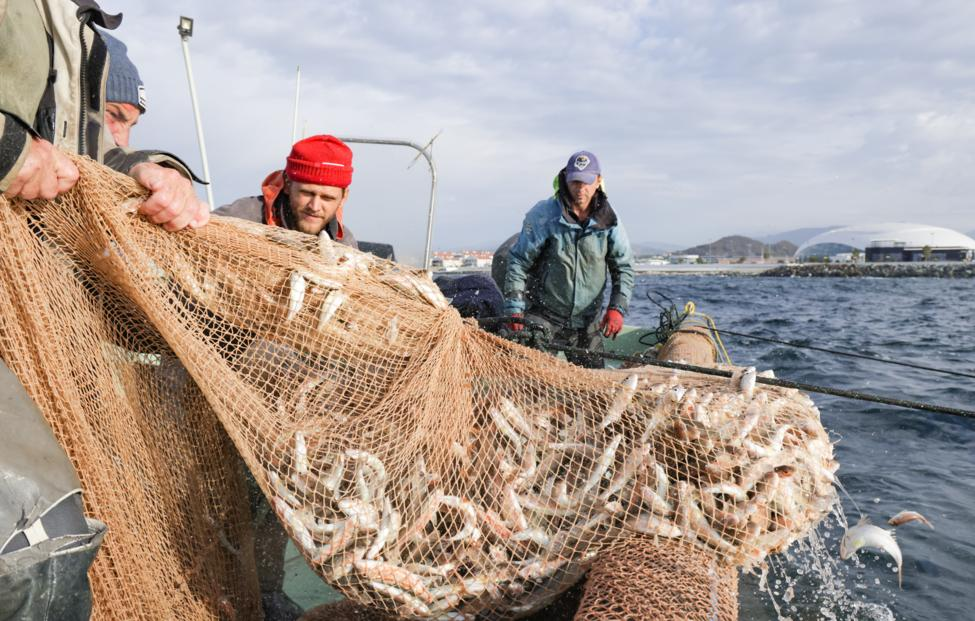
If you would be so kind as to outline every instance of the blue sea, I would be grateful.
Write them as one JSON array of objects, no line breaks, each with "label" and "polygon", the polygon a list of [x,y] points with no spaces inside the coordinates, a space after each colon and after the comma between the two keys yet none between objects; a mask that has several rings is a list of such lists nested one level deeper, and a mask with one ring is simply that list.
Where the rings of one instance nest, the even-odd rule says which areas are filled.
[{"label": "blue sea", "polygon": [[[763,585],[757,576],[746,576],[741,583],[741,619],[888,619],[921,620],[975,619],[975,420],[812,394],[835,445],[843,494],[843,510],[851,526],[864,514],[880,526],[901,510],[919,511],[934,524],[934,531],[914,521],[895,530],[903,556],[903,590],[899,589],[890,557],[867,550],[846,561],[839,561],[838,546],[843,530],[834,519],[818,530],[822,543],[813,554],[798,547],[775,559]],[[699,311],[711,315],[720,328],[839,349],[975,374],[975,281],[919,278],[895,279],[865,278],[850,279],[693,276],[640,276],[637,283],[627,324],[654,325],[660,310],[646,299],[647,292],[666,295],[681,307],[693,300]],[[724,341],[735,364],[773,370],[781,378],[975,410],[975,380],[843,357],[729,336]]]}]

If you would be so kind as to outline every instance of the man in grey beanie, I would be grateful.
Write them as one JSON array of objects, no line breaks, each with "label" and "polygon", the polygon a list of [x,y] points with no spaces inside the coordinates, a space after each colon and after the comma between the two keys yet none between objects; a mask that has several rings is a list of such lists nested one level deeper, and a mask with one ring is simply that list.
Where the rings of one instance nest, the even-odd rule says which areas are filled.
[{"label": "man in grey beanie", "polygon": [[137,124],[141,115],[146,113],[146,105],[145,88],[137,69],[127,55],[127,48],[124,43],[102,30],[98,32],[105,41],[109,56],[109,66],[106,84],[106,102],[104,118],[104,125],[112,135],[116,146],[128,148],[130,129]]}]

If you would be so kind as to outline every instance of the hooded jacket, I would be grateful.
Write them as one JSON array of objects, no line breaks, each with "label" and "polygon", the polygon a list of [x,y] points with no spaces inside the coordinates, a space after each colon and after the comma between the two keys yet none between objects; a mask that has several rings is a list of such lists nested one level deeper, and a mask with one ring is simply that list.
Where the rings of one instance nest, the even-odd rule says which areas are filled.
[{"label": "hooded jacket", "polygon": [[612,284],[608,307],[626,314],[633,287],[632,251],[625,231],[603,190],[599,188],[594,197],[595,205],[587,222],[579,223],[567,207],[570,203],[564,169],[559,173],[555,195],[536,204],[526,215],[518,240],[511,249],[504,287],[506,314],[526,312],[526,283],[530,274],[536,281],[528,312],[539,312],[569,328],[585,328],[595,320],[601,306],[608,273]]},{"label": "hooded jacket", "polygon": [[[287,195],[283,194],[284,182],[283,170],[278,170],[268,175],[262,184],[262,196],[245,197],[219,208],[213,212],[217,215],[240,218],[248,221],[295,230],[293,219],[288,204]],[[358,245],[352,233],[342,222],[342,209],[340,208],[333,219],[325,225],[325,229],[330,238],[339,243],[358,249]]]}]

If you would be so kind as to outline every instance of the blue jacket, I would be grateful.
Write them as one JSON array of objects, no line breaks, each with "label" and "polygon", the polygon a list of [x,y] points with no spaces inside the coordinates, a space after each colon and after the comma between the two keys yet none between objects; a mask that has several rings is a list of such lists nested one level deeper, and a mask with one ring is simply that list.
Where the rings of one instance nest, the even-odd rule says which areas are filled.
[{"label": "blue jacket", "polygon": [[[504,287],[506,313],[522,313],[526,310],[540,313],[570,328],[584,328],[592,323],[600,310],[608,273],[613,284],[608,306],[626,314],[633,287],[632,251],[624,229],[602,190],[598,190],[594,199],[597,203],[588,221],[581,224],[569,213],[564,170],[559,175],[555,196],[536,204],[526,216],[518,240],[511,249]],[[526,288],[532,279],[532,290],[526,297]]]}]

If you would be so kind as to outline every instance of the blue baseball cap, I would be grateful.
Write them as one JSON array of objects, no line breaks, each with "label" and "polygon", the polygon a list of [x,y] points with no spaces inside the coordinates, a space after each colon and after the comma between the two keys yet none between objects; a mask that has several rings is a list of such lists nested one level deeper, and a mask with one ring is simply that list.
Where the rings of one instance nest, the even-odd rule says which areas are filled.
[{"label": "blue baseball cap", "polygon": [[600,165],[597,158],[593,153],[583,150],[575,153],[571,155],[566,166],[566,177],[567,181],[582,181],[583,183],[590,184],[596,181],[597,177],[601,175]]}]

